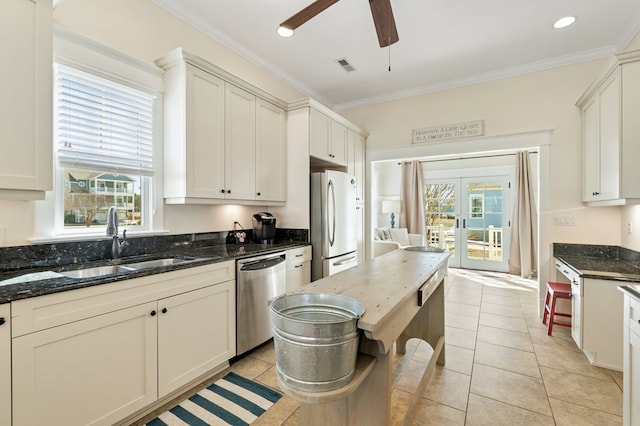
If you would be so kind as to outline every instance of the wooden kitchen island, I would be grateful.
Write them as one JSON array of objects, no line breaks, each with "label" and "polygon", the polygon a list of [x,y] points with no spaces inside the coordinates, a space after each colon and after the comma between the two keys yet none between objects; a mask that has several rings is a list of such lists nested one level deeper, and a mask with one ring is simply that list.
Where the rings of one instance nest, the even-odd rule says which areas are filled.
[{"label": "wooden kitchen island", "polygon": [[289,396],[300,402],[300,425],[385,425],[390,423],[394,342],[397,353],[404,353],[409,338],[419,338],[428,343],[434,350],[414,398],[405,416],[404,424],[410,424],[419,398],[430,374],[437,364],[444,365],[444,280],[447,273],[447,264],[449,253],[407,251],[399,249],[337,274],[305,285],[300,291],[334,293],[354,298],[364,305],[365,313],[357,324],[362,333],[354,377],[350,383],[336,390],[324,392],[303,392],[289,387],[279,379],[280,388]]}]

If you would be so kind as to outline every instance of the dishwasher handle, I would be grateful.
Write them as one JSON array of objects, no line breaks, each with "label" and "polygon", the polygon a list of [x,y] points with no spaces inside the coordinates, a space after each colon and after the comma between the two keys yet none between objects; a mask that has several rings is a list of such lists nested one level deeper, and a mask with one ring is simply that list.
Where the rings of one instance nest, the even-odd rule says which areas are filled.
[{"label": "dishwasher handle", "polygon": [[268,269],[278,265],[286,261],[283,255],[277,255],[279,256],[263,258],[257,260],[251,259],[245,262],[239,264],[239,271],[256,271],[264,269]]}]

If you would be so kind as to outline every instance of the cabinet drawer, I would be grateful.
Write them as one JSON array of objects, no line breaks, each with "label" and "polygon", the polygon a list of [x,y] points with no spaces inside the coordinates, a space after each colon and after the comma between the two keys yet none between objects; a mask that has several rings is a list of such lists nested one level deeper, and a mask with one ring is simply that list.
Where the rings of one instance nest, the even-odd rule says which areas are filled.
[{"label": "cabinet drawer", "polygon": [[230,261],[173,271],[59,293],[25,299],[12,302],[12,333],[14,337],[80,320],[166,297],[235,279],[235,262]]},{"label": "cabinet drawer", "polygon": [[306,246],[300,248],[288,250],[286,253],[287,269],[292,269],[301,264],[302,262],[311,260],[312,256],[312,251],[311,246]]},{"label": "cabinet drawer", "polygon": [[629,326],[630,330],[640,336],[640,301],[639,301],[628,296],[629,298]]},{"label": "cabinet drawer", "polygon": [[569,283],[576,281],[580,278],[578,274],[569,267],[563,262],[557,259],[556,258],[555,263],[556,269],[564,276],[568,279]]}]

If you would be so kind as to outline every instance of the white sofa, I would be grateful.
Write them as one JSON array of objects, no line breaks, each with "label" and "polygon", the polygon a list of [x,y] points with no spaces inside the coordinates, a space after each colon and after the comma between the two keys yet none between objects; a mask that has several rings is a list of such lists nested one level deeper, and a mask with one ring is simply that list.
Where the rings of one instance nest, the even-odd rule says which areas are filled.
[{"label": "white sofa", "polygon": [[391,251],[408,246],[421,246],[425,245],[425,239],[423,235],[419,234],[409,234],[406,228],[393,228],[384,227],[380,228],[374,228],[373,236],[374,238],[372,247],[373,249],[373,257],[376,257]]}]

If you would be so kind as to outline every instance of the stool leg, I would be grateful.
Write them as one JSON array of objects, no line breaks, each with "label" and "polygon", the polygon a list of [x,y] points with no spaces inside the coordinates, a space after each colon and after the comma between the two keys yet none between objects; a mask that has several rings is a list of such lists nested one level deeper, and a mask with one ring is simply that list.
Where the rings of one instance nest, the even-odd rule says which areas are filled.
[{"label": "stool leg", "polygon": [[555,294],[552,298],[551,307],[549,316],[548,333],[547,331],[548,336],[552,336],[552,329],[554,321],[555,312],[556,304],[556,299]]},{"label": "stool leg", "polygon": [[545,301],[544,308],[543,319],[542,323],[546,325],[547,323],[547,319],[549,303],[550,294],[549,291],[547,291]]}]

